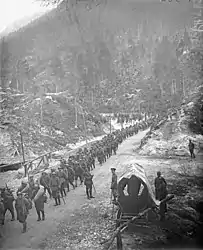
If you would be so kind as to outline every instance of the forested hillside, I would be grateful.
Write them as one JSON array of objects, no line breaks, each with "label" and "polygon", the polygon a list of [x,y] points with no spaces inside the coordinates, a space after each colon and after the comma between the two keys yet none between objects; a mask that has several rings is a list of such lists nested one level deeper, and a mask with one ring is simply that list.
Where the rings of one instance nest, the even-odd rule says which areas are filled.
[{"label": "forested hillside", "polygon": [[[28,144],[35,142],[36,148],[45,147],[44,140],[48,137],[53,143],[62,146],[83,136],[85,125],[89,134],[101,134],[101,118],[98,113],[104,112],[145,114],[152,115],[159,114],[160,116],[173,113],[175,109],[179,108],[183,101],[187,102],[194,101],[194,106],[189,125],[190,129],[197,133],[202,133],[201,121],[202,89],[202,67],[203,63],[202,40],[202,32],[198,32],[200,23],[195,19],[203,17],[198,6],[186,1],[174,2],[147,1],[147,3],[139,1],[78,1],[74,3],[62,2],[59,7],[25,27],[1,39],[1,123],[6,124],[10,123],[23,131]],[[43,141],[40,147],[39,141]]]}]

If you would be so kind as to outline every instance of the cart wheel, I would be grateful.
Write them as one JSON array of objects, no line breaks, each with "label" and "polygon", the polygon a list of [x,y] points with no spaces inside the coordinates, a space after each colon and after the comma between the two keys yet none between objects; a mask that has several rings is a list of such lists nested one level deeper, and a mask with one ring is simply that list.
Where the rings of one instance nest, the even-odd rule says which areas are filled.
[{"label": "cart wheel", "polygon": [[120,226],[121,222],[120,223],[121,216],[122,214],[120,208],[117,212],[116,217],[116,228]]}]

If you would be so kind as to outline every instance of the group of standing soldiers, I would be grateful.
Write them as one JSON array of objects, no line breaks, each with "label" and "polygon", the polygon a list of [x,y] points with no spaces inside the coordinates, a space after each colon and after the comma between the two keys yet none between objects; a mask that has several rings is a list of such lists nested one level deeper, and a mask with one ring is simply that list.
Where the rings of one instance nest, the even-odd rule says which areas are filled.
[{"label": "group of standing soldiers", "polygon": [[[98,160],[101,167],[104,162],[114,154],[116,154],[119,145],[128,137],[138,133],[138,129],[147,129],[148,124],[144,122],[141,124],[132,125],[124,129],[114,131],[113,133],[106,135],[103,139],[92,144],[90,148],[79,149],[75,155],[69,156],[68,160],[62,159],[60,161],[60,165],[57,170],[52,168],[50,172],[48,168],[42,171],[40,178],[41,179],[35,180],[33,176],[29,176],[28,181],[22,180],[21,185],[17,191],[17,200],[14,199],[13,193],[6,189],[1,192],[0,209],[0,224],[4,224],[5,214],[8,209],[12,216],[12,220],[15,220],[13,201],[15,201],[15,207],[18,221],[23,224],[23,232],[26,232],[27,225],[26,221],[29,211],[32,207],[32,202],[33,200],[38,217],[37,221],[45,220],[44,204],[47,202],[46,190],[48,193],[50,199],[55,199],[55,206],[61,205],[61,197],[65,203],[64,197],[70,190],[70,184],[74,190],[78,185],[78,178],[80,181],[80,185],[84,184],[86,188],[86,194],[88,199],[94,198],[92,194],[92,188],[94,188],[92,171],[95,167],[95,161]],[[116,181],[115,169],[111,169],[112,171],[114,183],[112,183],[111,187],[114,200],[116,199]]]}]

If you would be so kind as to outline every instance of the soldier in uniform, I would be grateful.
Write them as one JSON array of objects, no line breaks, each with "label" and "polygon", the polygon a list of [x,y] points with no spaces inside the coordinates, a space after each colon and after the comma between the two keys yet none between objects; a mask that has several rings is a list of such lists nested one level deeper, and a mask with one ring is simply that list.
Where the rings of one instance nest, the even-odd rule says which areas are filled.
[{"label": "soldier in uniform", "polygon": [[165,180],[161,175],[161,173],[159,170],[157,173],[157,177],[155,179],[155,183],[154,181],[155,187],[155,191],[156,199],[160,201],[166,197],[167,193],[167,184]]},{"label": "soldier in uniform", "polygon": [[75,160],[74,168],[75,172],[75,187],[77,187],[77,181],[79,177],[80,181],[80,185],[82,185],[84,178],[84,174],[85,170],[83,169],[83,165],[80,165],[78,161]]},{"label": "soldier in uniform", "polygon": [[117,170],[115,168],[111,168],[112,176],[111,187],[111,191],[113,196],[113,200],[115,203],[117,196],[117,176],[115,172]]},{"label": "soldier in uniform", "polygon": [[61,204],[59,192],[60,190],[60,183],[59,179],[56,174],[56,172],[52,172],[52,176],[51,176],[49,185],[51,189],[52,193],[52,196],[55,200],[55,206],[57,206]]},{"label": "soldier in uniform", "polygon": [[68,183],[67,188],[68,186],[68,192],[69,190],[69,182],[72,186],[74,190],[75,188],[74,181],[75,175],[75,171],[73,169],[73,163],[71,160],[71,163],[69,162],[70,165],[67,166],[68,176]]},{"label": "soldier in uniform", "polygon": [[[39,183],[36,182],[35,185],[36,185],[36,189],[34,190],[36,190],[34,194],[34,202],[36,210],[38,217],[37,221],[45,220],[44,204],[47,202],[47,197],[44,190],[43,192],[42,192],[38,194],[39,189],[40,191],[40,187]],[[42,213],[42,218],[41,216]]]},{"label": "soldier in uniform", "polygon": [[18,192],[17,196],[18,196],[15,203],[15,207],[17,214],[17,219],[19,222],[23,224],[23,231],[21,232],[25,233],[27,228],[27,222],[26,222],[28,214],[29,214],[29,209],[33,208],[32,207],[32,204],[30,200],[23,196],[24,195],[20,192]]},{"label": "soldier in uniform", "polygon": [[[155,191],[156,199],[158,199],[160,201],[166,198],[167,194],[167,184],[165,180],[161,175],[161,173],[159,170],[157,173],[157,177],[155,179]],[[167,211],[167,206],[166,202],[162,202],[164,203],[161,203],[160,208],[160,220],[164,220],[165,218],[165,214]]]},{"label": "soldier in uniform", "polygon": [[92,195],[92,190],[93,182],[92,178],[93,180],[93,175],[89,174],[91,173],[86,172],[85,177],[84,183],[86,187],[86,194],[88,199],[94,198]]},{"label": "soldier in uniform", "polygon": [[63,170],[62,167],[59,167],[58,171],[59,169],[58,175],[60,183],[60,190],[61,196],[62,198],[64,194],[66,196],[65,186],[66,182],[68,179],[68,177]]},{"label": "soldier in uniform", "polygon": [[52,197],[51,192],[51,190],[49,186],[50,178],[46,172],[42,172],[42,174],[40,178],[40,186],[41,184],[44,188],[44,190],[45,194],[47,190],[50,198]]},{"label": "soldier in uniform", "polygon": [[14,209],[13,205],[14,199],[14,197],[12,193],[9,189],[6,189],[4,188],[1,193],[1,197],[2,197],[5,209],[4,213],[4,217],[8,209],[10,212],[12,217],[11,221],[14,221],[15,220]]}]

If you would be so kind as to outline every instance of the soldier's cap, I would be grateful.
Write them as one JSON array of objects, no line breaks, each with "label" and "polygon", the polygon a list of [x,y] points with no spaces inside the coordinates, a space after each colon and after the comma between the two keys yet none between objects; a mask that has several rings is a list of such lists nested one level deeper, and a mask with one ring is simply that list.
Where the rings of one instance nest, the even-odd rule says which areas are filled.
[{"label": "soldier's cap", "polygon": [[111,168],[111,170],[115,171],[117,169],[115,168]]},{"label": "soldier's cap", "polygon": [[57,173],[54,171],[53,170],[52,175],[55,175]]}]

